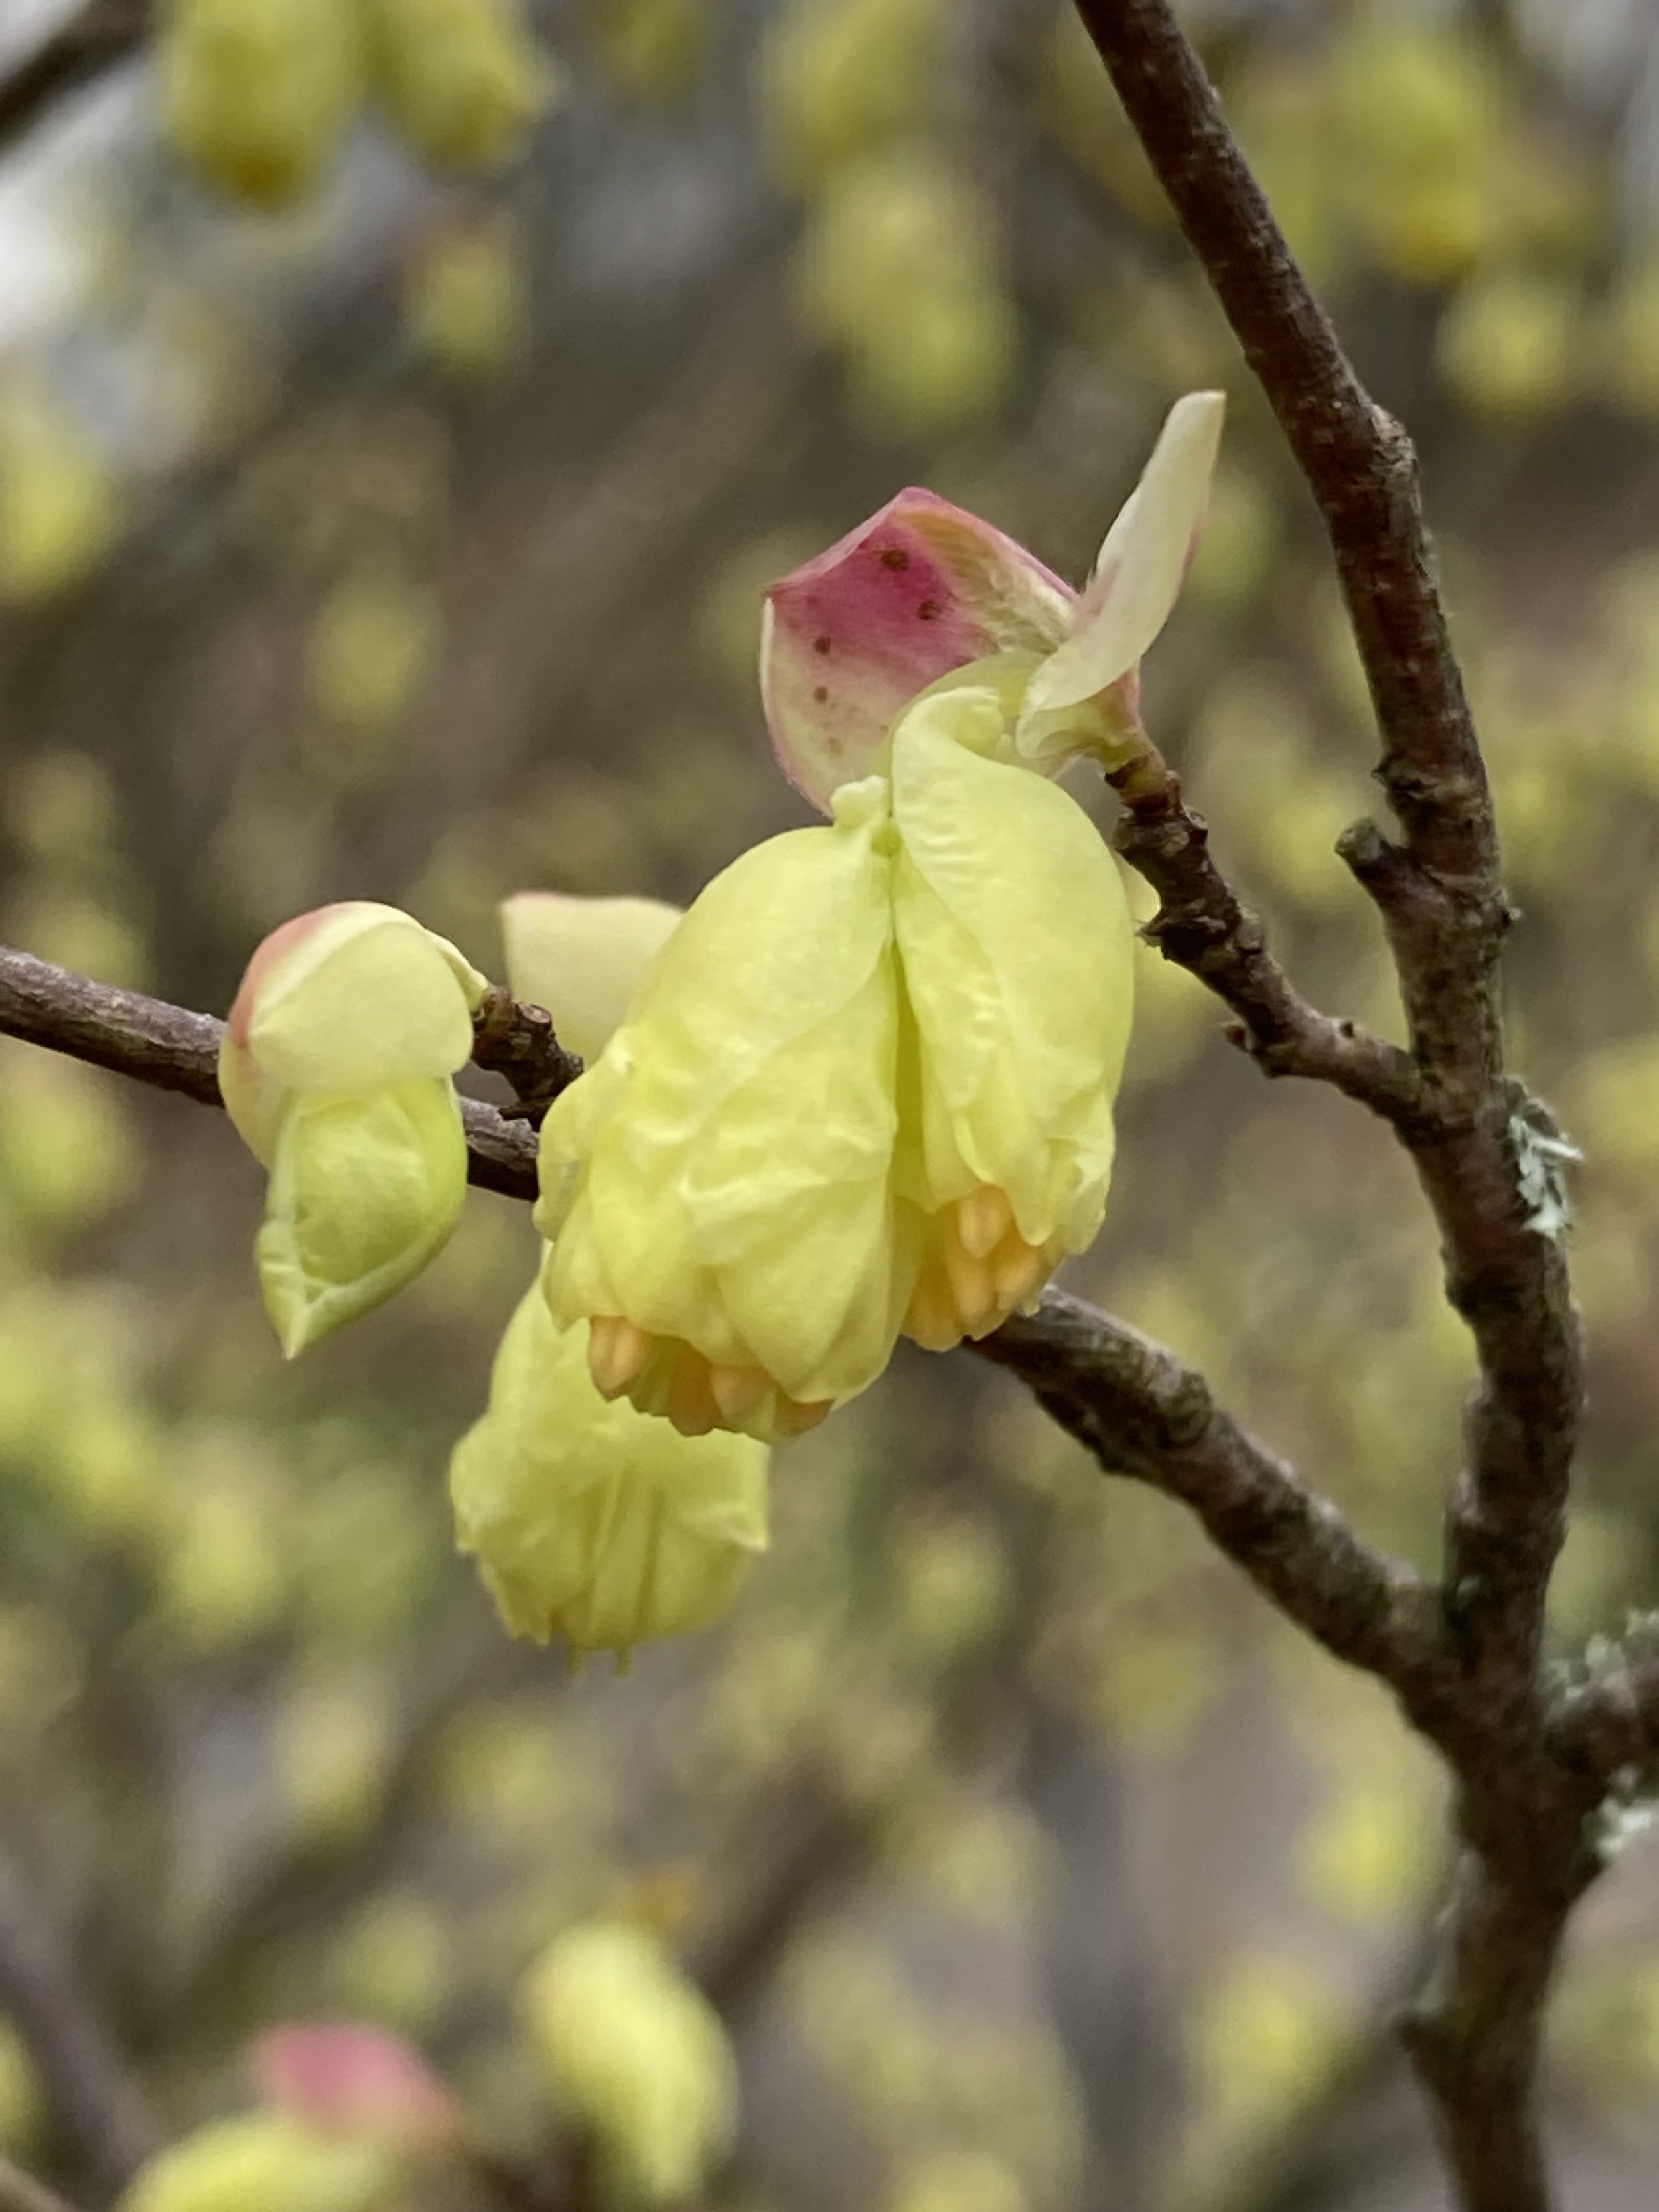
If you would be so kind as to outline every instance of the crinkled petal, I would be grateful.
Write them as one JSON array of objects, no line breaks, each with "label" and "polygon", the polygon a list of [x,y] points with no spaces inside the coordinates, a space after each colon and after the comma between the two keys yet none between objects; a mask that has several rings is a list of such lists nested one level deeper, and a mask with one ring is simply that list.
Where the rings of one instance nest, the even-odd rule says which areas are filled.
[{"label": "crinkled petal", "polygon": [[450,1468],[459,1546],[477,1555],[481,1571],[509,1629],[543,1641],[557,1633],[581,1648],[625,1650],[643,1639],[702,1627],[725,1610],[767,1537],[767,1449],[747,1437],[722,1433],[687,1438],[666,1422],[601,1397],[589,1377],[586,1326],[559,1330],[537,1285],[516,1309],[496,1358],[489,1411],[456,1447]]},{"label": "crinkled petal", "polygon": [[1066,792],[1024,769],[989,757],[1003,726],[995,694],[967,690],[918,702],[896,726],[893,757],[894,811],[902,844],[895,876],[896,932],[916,1036],[921,1149],[921,1182],[907,1193],[932,1208],[955,1203],[985,1184],[1006,1193],[1021,1237],[1033,1247],[1093,1230],[1111,1161],[1111,1107],[1127,1044],[1132,995],[1133,932],[1116,866],[1085,815]]},{"label": "crinkled petal", "polygon": [[839,793],[836,826],[786,834],[746,853],[696,901],[652,970],[630,1016],[592,1070],[556,1103],[543,1128],[541,1227],[556,1237],[547,1282],[556,1319],[621,1317],[653,1337],[678,1340],[722,1368],[762,1370],[793,1400],[819,1401],[849,1396],[875,1378],[890,1352],[904,1297],[895,1276],[890,1177],[896,1121],[893,1090],[896,1024],[884,782],[877,778]]}]

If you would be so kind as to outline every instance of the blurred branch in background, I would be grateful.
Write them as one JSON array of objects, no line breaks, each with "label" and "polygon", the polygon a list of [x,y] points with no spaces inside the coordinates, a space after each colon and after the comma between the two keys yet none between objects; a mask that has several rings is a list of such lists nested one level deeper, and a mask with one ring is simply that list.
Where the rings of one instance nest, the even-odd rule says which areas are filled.
[{"label": "blurred branch in background", "polygon": [[11,1861],[0,1855],[0,2005],[10,2015],[37,2066],[58,2118],[102,2199],[114,2197],[160,2146],[163,2138],[138,2081],[112,2042],[97,2006],[82,1987],[77,1968],[61,1947],[39,1899],[31,1893]]},{"label": "blurred branch in background", "polygon": [[56,102],[94,76],[139,52],[155,18],[154,0],[80,0],[53,30],[19,59],[0,66],[0,154],[35,126]]}]

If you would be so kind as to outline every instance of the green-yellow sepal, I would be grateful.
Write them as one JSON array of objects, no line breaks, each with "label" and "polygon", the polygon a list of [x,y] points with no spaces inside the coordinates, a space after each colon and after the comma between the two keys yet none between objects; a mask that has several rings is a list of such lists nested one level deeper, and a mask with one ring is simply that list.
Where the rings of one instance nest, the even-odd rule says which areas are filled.
[{"label": "green-yellow sepal", "polygon": [[556,1938],[525,1979],[520,1999],[531,2034],[562,2106],[596,2136],[619,2195],[653,2206],[691,2202],[732,2138],[737,2114],[737,2076],[729,2042],[716,2014],[658,1942],[642,1929],[618,1922],[591,1922],[571,1928]]},{"label": "green-yellow sepal", "polygon": [[767,1543],[767,1451],[749,1438],[724,1434],[686,1438],[669,1424],[599,1396],[588,1373],[586,1327],[559,1331],[538,1286],[532,1286],[510,1322],[495,1364],[489,1410],[454,1449],[450,1480],[460,1547],[474,1553],[507,1628],[542,1641],[559,1634],[580,1650],[608,1649],[624,1654],[637,1642],[707,1626],[730,1604],[752,1559]]},{"label": "green-yellow sepal", "polygon": [[423,1268],[448,1240],[460,1215],[466,1180],[466,1148],[454,1086],[443,1077],[352,1097],[296,1097],[283,1118],[269,1183],[266,1215],[256,1243],[257,1261],[266,1309],[288,1358],[383,1303]]}]

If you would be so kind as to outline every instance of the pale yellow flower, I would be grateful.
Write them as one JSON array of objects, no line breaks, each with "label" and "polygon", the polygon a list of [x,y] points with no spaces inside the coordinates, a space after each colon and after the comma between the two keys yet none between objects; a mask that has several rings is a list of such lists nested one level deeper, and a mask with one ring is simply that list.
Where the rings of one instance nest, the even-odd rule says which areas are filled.
[{"label": "pale yellow flower", "polygon": [[532,2039],[562,2106],[592,2130],[623,2194],[656,2206],[693,2200],[736,2131],[738,2084],[733,2055],[719,2016],[656,1940],[642,1929],[622,1923],[595,1921],[571,1927],[555,1940],[524,1981],[520,2001]]},{"label": "pale yellow flower", "polygon": [[625,1655],[636,1643],[706,1626],[726,1609],[767,1536],[767,1449],[744,1436],[683,1437],[670,1425],[600,1397],[588,1373],[586,1325],[561,1332],[535,1285],[515,1310],[495,1359],[489,1410],[454,1449],[450,1479],[460,1548],[472,1553],[507,1627],[541,1642],[558,1634],[579,1649],[609,1649]]},{"label": "pale yellow flower", "polygon": [[1132,928],[1115,862],[1073,799],[1029,769],[1003,758],[1006,714],[995,688],[971,685],[920,699],[897,720],[885,775],[841,789],[833,827],[792,832],[752,850],[709,886],[676,930],[598,1064],[556,1103],[544,1128],[541,1227],[555,1241],[545,1281],[560,1324],[588,1319],[594,1382],[693,1434],[721,1425],[774,1440],[797,1431],[876,1379],[902,1330],[936,1350],[992,1330],[1097,1231],[1112,1160],[1112,1102],[1130,1018]]}]

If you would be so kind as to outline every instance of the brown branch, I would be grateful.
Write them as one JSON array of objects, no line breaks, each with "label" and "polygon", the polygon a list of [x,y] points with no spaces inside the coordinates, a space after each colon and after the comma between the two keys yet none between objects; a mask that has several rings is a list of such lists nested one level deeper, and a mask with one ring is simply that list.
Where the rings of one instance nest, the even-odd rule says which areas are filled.
[{"label": "brown branch", "polygon": [[516,1002],[509,993],[497,986],[490,990],[474,1018],[473,1063],[502,1076],[514,1090],[518,1103],[509,1118],[538,1127],[553,1100],[582,1073],[583,1062],[560,1044],[550,1014],[544,1007]]},{"label": "brown branch", "polygon": [[1466,1426],[1466,1465],[1448,1512],[1444,1603],[1462,1684],[1441,1741],[1458,1772],[1466,1864],[1444,1922],[1442,1968],[1410,2038],[1464,2206],[1477,2212],[1544,2212],[1548,2196],[1535,2141],[1532,2098],[1541,2011],[1568,1906],[1587,1876],[1583,1834],[1594,1790],[1565,1770],[1550,1738],[1540,1668],[1545,1587],[1559,1547],[1583,1391],[1578,1331],[1558,1231],[1537,1189],[1539,1111],[1505,1073],[1497,970],[1509,913],[1488,783],[1439,594],[1411,442],[1366,393],[1297,266],[1167,0],[1076,0],[1133,127],[1284,432],[1324,520],[1382,738],[1380,777],[1401,827],[1399,843],[1361,823],[1339,848],[1381,913],[1395,957],[1425,1109],[1395,1119],[1440,1229],[1449,1298],[1474,1333],[1480,1370]]},{"label": "brown branch", "polygon": [[0,152],[33,129],[51,106],[77,87],[137,53],[149,33],[154,15],[153,0],[83,0],[83,4],[12,67],[0,74]]},{"label": "brown branch", "polygon": [[1310,1490],[1296,1472],[1217,1406],[1204,1376],[1131,1327],[1060,1291],[1049,1289],[1031,1316],[1016,1316],[972,1348],[1016,1373],[1058,1424],[1085,1444],[1105,1470],[1149,1482],[1190,1507],[1214,1541],[1276,1606],[1338,1658],[1383,1677],[1432,1733],[1455,1678],[1441,1641],[1435,1595],[1410,1566],[1370,1550],[1330,1503]]},{"label": "brown branch", "polygon": [[1366,394],[1290,252],[1226,124],[1216,94],[1164,0],[1078,0],[1081,13],[1170,201],[1283,428],[1327,525],[1384,743],[1381,774],[1405,833],[1398,846],[1366,823],[1344,840],[1343,854],[1380,908],[1389,933],[1430,1115],[1401,1126],[1442,1232],[1450,1298],[1475,1334],[1483,1380],[1470,1424],[1470,1478],[1453,1510],[1448,1576],[1474,1669],[1523,1732],[1535,1674],[1543,1583],[1559,1544],[1566,1482],[1582,1395],[1576,1323],[1559,1246],[1530,1228],[1513,1122],[1517,1100],[1504,1073],[1497,967],[1507,915],[1490,792],[1439,598],[1410,441]]},{"label": "brown branch", "polygon": [[[1213,1404],[1202,1377],[1126,1326],[1053,1291],[1032,1318],[1013,1320],[977,1349],[1025,1381],[1060,1424],[1080,1437],[1105,1465],[1154,1482],[1194,1509],[1213,1538],[1272,1599],[1339,1656],[1385,1676],[1428,1726],[1437,1726],[1443,1667],[1434,1650],[1432,1595],[1407,1567],[1370,1553],[1336,1510]],[[209,1018],[98,983],[0,946],[0,1030],[208,1103],[220,1103],[216,1072],[221,1024]],[[472,1182],[518,1198],[534,1199],[536,1139],[527,1127],[472,1101],[464,1103]]]},{"label": "brown branch", "polygon": [[162,2142],[143,2091],[105,2027],[76,1966],[22,1877],[8,1859],[0,1856],[0,2009],[11,2020],[40,2075],[54,2112],[100,2195],[116,2194]]},{"label": "brown branch", "polygon": [[78,2212],[70,2201],[5,2157],[0,2155],[0,2212]]},{"label": "brown branch", "polygon": [[1241,902],[1209,855],[1207,823],[1188,805],[1177,775],[1148,741],[1127,764],[1107,775],[1124,806],[1112,839],[1115,850],[1158,891],[1160,911],[1141,933],[1167,957],[1205,983],[1238,1018],[1229,1035],[1269,1074],[1325,1080],[1397,1125],[1413,1125],[1425,1111],[1423,1073],[1412,1055],[1346,1020],[1323,1014],[1299,994],[1268,951],[1261,922]]},{"label": "brown branch", "polygon": [[[212,1018],[92,981],[21,952],[0,945],[0,1032],[211,1106],[222,1106],[216,1063],[223,1024]],[[535,1139],[527,1127],[477,1100],[461,1101],[469,1153],[469,1180],[474,1186],[519,1199],[536,1198]]]}]

